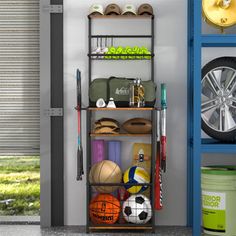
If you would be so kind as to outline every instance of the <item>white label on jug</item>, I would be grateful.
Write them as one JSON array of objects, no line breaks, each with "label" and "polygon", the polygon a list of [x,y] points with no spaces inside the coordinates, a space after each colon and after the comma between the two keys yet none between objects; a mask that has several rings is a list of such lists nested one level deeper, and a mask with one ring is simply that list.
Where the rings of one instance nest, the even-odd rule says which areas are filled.
[{"label": "white label on jug", "polygon": [[226,199],[225,193],[213,192],[202,191],[202,202],[203,208],[205,208],[215,210],[225,210],[226,208],[226,204],[225,197]]}]

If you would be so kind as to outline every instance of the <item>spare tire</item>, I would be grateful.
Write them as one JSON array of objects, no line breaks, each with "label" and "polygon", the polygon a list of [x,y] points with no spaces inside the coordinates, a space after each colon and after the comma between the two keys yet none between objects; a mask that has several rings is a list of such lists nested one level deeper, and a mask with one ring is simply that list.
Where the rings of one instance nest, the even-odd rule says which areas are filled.
[{"label": "spare tire", "polygon": [[213,60],[204,66],[202,70],[201,91],[201,118],[202,128],[204,132],[213,138],[216,139],[229,142],[232,142],[236,140],[236,58],[230,57],[222,57]]}]

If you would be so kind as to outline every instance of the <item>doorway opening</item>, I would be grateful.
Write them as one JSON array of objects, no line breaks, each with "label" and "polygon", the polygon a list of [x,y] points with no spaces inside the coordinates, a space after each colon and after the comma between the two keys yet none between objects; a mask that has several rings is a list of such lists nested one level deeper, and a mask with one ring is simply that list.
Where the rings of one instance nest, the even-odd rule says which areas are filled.
[{"label": "doorway opening", "polygon": [[0,31],[1,35],[0,40],[0,223],[12,221],[13,222],[39,222],[40,208],[40,149],[40,78],[40,66],[39,59],[40,49],[39,45],[40,35],[39,31],[40,25],[39,15],[40,9],[40,0],[10,0],[6,1],[0,1]]},{"label": "doorway opening", "polygon": [[39,156],[0,156],[0,187],[1,191],[0,196],[0,217],[1,221],[11,221],[16,222],[23,221],[28,222],[30,221],[35,222],[39,222],[40,206],[40,160]]}]

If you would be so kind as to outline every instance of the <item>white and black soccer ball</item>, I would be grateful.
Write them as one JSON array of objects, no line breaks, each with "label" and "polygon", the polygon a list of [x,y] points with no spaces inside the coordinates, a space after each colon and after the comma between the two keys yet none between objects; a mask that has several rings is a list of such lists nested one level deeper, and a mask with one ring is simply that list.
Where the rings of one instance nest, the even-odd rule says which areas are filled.
[{"label": "white and black soccer ball", "polygon": [[152,210],[151,206],[150,201],[147,197],[141,194],[137,194],[135,195],[131,195],[123,204],[122,210],[124,218],[128,222],[136,224],[144,224],[146,223],[151,219],[152,215]]}]

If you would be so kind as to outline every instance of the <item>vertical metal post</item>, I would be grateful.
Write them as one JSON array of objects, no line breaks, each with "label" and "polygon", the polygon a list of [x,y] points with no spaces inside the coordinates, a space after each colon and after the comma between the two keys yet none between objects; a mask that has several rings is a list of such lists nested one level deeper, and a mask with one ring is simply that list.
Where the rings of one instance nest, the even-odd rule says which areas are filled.
[{"label": "vertical metal post", "polygon": [[152,219],[152,232],[155,233],[155,196],[155,166],[157,155],[157,112],[156,110],[152,110],[151,112],[152,120],[152,138],[151,136],[152,142],[152,150],[151,167],[151,184],[152,182],[151,189],[151,193],[152,211],[153,212]]},{"label": "vertical metal post", "polygon": [[194,23],[193,42],[194,69],[193,76],[193,136],[193,147],[194,149],[193,156],[193,189],[193,236],[197,236],[201,235],[201,180],[201,121],[201,14],[202,9],[201,5],[201,1],[194,1],[194,12],[193,19]]},{"label": "vertical metal post", "polygon": [[60,226],[64,225],[64,177],[63,168],[64,164],[63,141],[63,116],[50,118],[51,117],[44,114],[44,111],[52,108],[63,108],[63,13],[50,15],[50,4],[63,4],[63,0],[41,0],[40,3],[40,196],[40,200],[41,204],[40,209],[40,219],[42,227],[56,226]]},{"label": "vertical metal post", "polygon": [[193,223],[193,182],[193,178],[192,173],[193,175],[192,168],[193,170],[192,161],[192,155],[193,151],[192,147],[193,135],[193,126],[192,122],[193,118],[193,77],[194,66],[193,49],[193,2],[192,0],[188,0],[188,75],[187,86],[188,100],[187,117],[188,120],[187,125],[188,123],[187,130],[187,227],[191,227]]},{"label": "vertical metal post", "polygon": [[[156,136],[157,128],[156,130],[157,124],[157,115],[155,110],[153,110],[152,112],[151,110],[152,126],[152,138],[151,136],[152,150],[151,169],[151,184],[152,182],[151,189],[151,194],[152,210],[153,214],[155,211],[155,170],[156,150],[156,142],[157,138]],[[155,31],[154,16],[152,16],[151,21],[151,52],[152,56],[154,53],[154,45],[155,35],[154,33]],[[151,80],[154,81],[155,81],[154,74],[154,65],[155,67],[154,60],[154,56],[153,56],[151,58]],[[152,215],[152,232],[155,233],[155,214]]]},{"label": "vertical metal post", "polygon": [[[151,21],[151,37],[152,35],[151,42],[151,53],[154,54],[154,49],[155,41],[154,43],[155,37],[155,29],[154,16],[152,16]],[[151,57],[151,80],[153,81],[155,80],[154,75],[155,77],[154,72],[154,57]]]},{"label": "vertical metal post", "polygon": [[89,204],[91,200],[91,187],[89,181],[89,173],[91,166],[91,139],[89,133],[90,135],[91,123],[91,111],[87,110],[86,113],[87,131],[87,151],[86,149],[87,154],[86,157],[87,155],[86,162],[87,160],[86,167],[86,178],[87,202],[86,222],[86,232],[89,233],[90,222],[89,211]]},{"label": "vertical metal post", "polygon": [[44,110],[49,108],[51,104],[51,82],[50,84],[51,77],[50,46],[50,14],[44,10],[45,6],[49,6],[51,0],[40,0],[40,200],[41,204],[40,209],[40,222],[42,227],[47,227],[51,226],[51,122],[50,117],[44,115]]},{"label": "vertical metal post", "polygon": [[[86,232],[89,233],[90,222],[89,211],[89,205],[91,198],[92,193],[91,192],[91,187],[89,181],[89,173],[91,166],[91,138],[89,134],[90,134],[91,128],[91,111],[87,110],[87,115],[86,119],[87,125],[87,148],[86,153],[87,151],[87,156],[86,160],[87,160],[86,166],[87,186],[87,212]],[[92,21],[90,17],[88,19],[88,50],[89,54],[91,54],[91,43],[92,37],[91,39]],[[92,67],[92,61],[90,56],[88,58],[89,67],[88,78],[88,89],[90,85],[92,80],[91,76],[92,70],[91,65]],[[88,100],[89,102],[89,97]]]},{"label": "vertical metal post", "polygon": [[[64,226],[64,120],[63,116],[55,116],[51,118],[51,226]],[[64,85],[63,78],[64,78],[63,71],[63,13],[52,13],[51,16],[51,49],[50,47],[51,55],[51,107],[56,108],[63,108],[64,104],[63,93],[64,95],[63,86]],[[51,0],[51,5],[63,5],[63,0]]]},{"label": "vertical metal post", "polygon": [[[89,22],[88,31],[88,42],[89,40],[88,48],[89,56],[92,52],[92,47],[91,43],[92,44],[91,40],[92,40],[91,36],[92,32],[92,20],[89,16],[88,18],[88,24]],[[91,56],[88,57],[89,69],[89,75],[88,73],[89,85],[90,85],[92,78],[91,79],[92,67],[91,69],[92,63]]]}]

